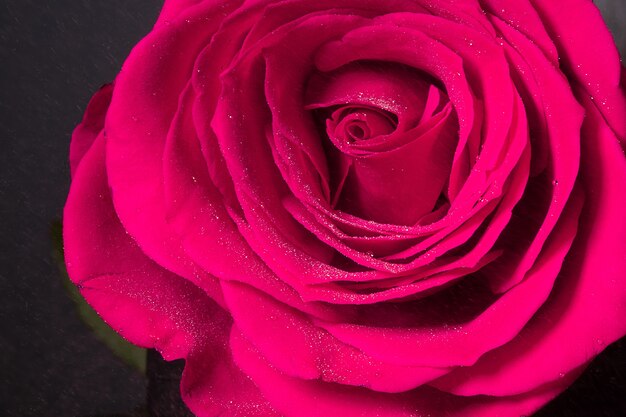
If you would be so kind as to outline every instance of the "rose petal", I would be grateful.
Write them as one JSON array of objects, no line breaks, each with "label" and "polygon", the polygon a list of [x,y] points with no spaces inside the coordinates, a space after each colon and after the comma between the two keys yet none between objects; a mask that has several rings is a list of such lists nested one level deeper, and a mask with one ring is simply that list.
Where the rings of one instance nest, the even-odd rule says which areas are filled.
[{"label": "rose petal", "polygon": [[570,0],[566,2],[535,2],[535,7],[545,23],[548,32],[557,46],[559,53],[566,65],[567,70],[592,99],[597,99],[596,105],[613,130],[617,133],[617,138],[622,144],[622,148],[626,147],[626,118],[622,115],[626,114],[626,94],[621,81],[623,67],[620,61],[619,52],[598,8],[590,0]]},{"label": "rose petal", "polygon": [[[505,294],[474,319],[466,323],[452,327],[425,324],[418,328],[372,328],[356,325],[318,322],[318,324],[342,341],[360,349],[376,358],[391,362],[436,367],[457,365],[472,366],[481,355],[513,339],[522,328],[533,316],[549,295],[564,258],[574,237],[581,203],[577,201],[561,218],[561,223],[565,223],[551,239],[548,246],[522,283]],[[417,358],[414,353],[417,348],[421,352]]]},{"label": "rose petal", "polygon": [[469,398],[454,396],[426,387],[404,393],[394,394],[380,394],[363,388],[349,387],[322,382],[317,380],[309,381],[289,377],[272,368],[248,341],[233,330],[231,334],[231,346],[236,363],[252,378],[266,398],[286,417],[310,417],[342,415],[348,417],[359,417],[373,415],[384,417],[414,417],[418,415],[438,415],[443,409],[450,417],[492,417],[514,415],[529,415],[559,393],[573,380],[576,375],[570,375],[550,385],[520,396],[506,397],[481,397]]},{"label": "rose petal", "polygon": [[[288,307],[245,285],[225,281],[223,288],[232,315],[240,330],[271,362],[277,368],[289,375],[305,379],[317,379],[349,385],[365,386],[377,391],[390,392],[406,391],[447,373],[449,369],[441,368],[416,367],[393,364],[377,360],[350,346],[343,344],[323,330],[317,327],[304,315]],[[273,337],[278,333],[282,334],[280,338]],[[254,314],[261,310],[263,314]]]},{"label": "rose petal", "polygon": [[90,100],[82,120],[73,132],[70,147],[70,166],[72,178],[74,176],[80,162],[98,136],[102,133],[104,126],[104,121],[110,102],[113,89],[113,84],[108,84],[101,87]]},{"label": "rose petal", "polygon": [[305,109],[315,109],[352,104],[381,109],[397,116],[399,131],[405,131],[416,125],[423,113],[429,89],[429,85],[424,75],[410,69],[382,63],[371,64],[361,63],[357,65],[348,65],[330,73],[320,74],[309,81]]},{"label": "rose petal", "polygon": [[[472,369],[456,371],[445,384],[445,388],[463,395],[471,395],[479,392],[491,395],[507,395],[526,391],[552,380],[558,379],[560,375],[581,366],[626,332],[626,323],[622,319],[626,313],[626,262],[615,262],[623,258],[626,248],[626,220],[622,213],[626,198],[621,190],[626,180],[626,161],[614,135],[592,103],[583,100],[588,110],[583,127],[582,179],[586,192],[585,220],[557,281],[551,297],[535,319],[510,343],[484,357]],[[539,367],[542,372],[528,372]]]},{"label": "rose petal", "polygon": [[107,139],[107,173],[113,196],[116,211],[125,227],[150,258],[174,273],[189,278],[204,274],[184,253],[176,236],[167,223],[163,187],[163,153],[169,126],[177,109],[178,97],[186,84],[199,48],[215,30],[220,22],[204,19],[224,10],[216,5],[211,9],[191,9],[170,24],[157,27],[134,48],[118,77],[106,121]]},{"label": "rose petal", "polygon": [[170,359],[184,357],[199,339],[203,338],[203,329],[208,329],[213,321],[210,317],[219,309],[201,290],[185,280],[163,269],[146,257],[121,225],[113,208],[104,170],[104,140],[101,136],[88,152],[76,173],[64,213],[64,239],[68,272],[72,280],[79,288],[86,299],[104,318],[117,331],[134,343],[148,347],[155,347]]},{"label": "rose petal", "polygon": [[489,17],[494,16],[506,22],[512,28],[514,28],[521,33],[533,43],[538,46],[546,57],[553,65],[558,66],[558,54],[554,43],[538,13],[532,0],[522,0],[510,1],[505,4],[496,0],[481,0],[481,6]]}]

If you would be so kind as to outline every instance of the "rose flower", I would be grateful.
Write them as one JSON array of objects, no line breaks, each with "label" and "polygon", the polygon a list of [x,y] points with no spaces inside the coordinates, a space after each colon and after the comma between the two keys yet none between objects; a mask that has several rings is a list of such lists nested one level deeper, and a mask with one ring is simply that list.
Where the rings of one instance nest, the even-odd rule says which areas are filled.
[{"label": "rose flower", "polygon": [[97,91],[73,136],[70,155],[73,180],[63,219],[68,272],[84,297],[114,329],[134,344],[157,349],[168,360],[185,358],[181,389],[183,400],[197,416],[516,416],[532,413],[570,385],[599,352],[626,333],[626,160],[623,149],[626,133],[626,101],[623,72],[616,47],[595,6],[589,0],[285,0],[281,1],[167,0],[153,30],[134,48],[113,84]]}]

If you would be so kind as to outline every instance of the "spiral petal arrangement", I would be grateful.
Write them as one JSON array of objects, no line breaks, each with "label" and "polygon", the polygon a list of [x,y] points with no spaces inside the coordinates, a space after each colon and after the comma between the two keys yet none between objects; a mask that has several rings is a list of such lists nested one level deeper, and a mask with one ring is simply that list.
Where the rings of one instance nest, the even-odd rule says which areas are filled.
[{"label": "spiral petal arrangement", "polygon": [[115,81],[95,95],[73,137],[71,150],[72,186],[63,217],[66,261],[70,276],[90,304],[123,336],[137,345],[158,349],[166,359],[186,359],[181,391],[186,403],[197,416],[516,416],[530,414],[566,388],[604,347],[626,334],[626,195],[621,191],[626,181],[626,98],[619,55],[598,12],[590,1],[392,0],[167,0],[154,29],[134,48]]}]

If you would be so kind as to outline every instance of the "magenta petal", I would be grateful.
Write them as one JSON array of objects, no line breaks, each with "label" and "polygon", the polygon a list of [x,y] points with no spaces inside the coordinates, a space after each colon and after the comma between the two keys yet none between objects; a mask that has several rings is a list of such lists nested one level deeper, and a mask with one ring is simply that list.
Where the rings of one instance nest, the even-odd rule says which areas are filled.
[{"label": "magenta petal", "polygon": [[86,299],[112,327],[134,343],[144,346],[157,348],[169,359],[184,357],[202,337],[202,329],[219,310],[216,304],[201,290],[185,280],[161,268],[145,256],[125,231],[114,212],[104,172],[104,140],[100,138],[85,157],[75,176],[64,214],[64,239],[66,250],[66,262],[71,279],[79,288]]},{"label": "magenta petal", "polygon": [[558,65],[558,54],[554,42],[551,38],[532,0],[522,0],[508,1],[505,5],[502,1],[494,0],[482,0],[481,5],[486,12],[491,16],[495,16],[504,21],[511,27],[519,31],[534,44],[538,46],[553,65]]},{"label": "magenta petal", "polygon": [[308,381],[290,377],[276,370],[266,360],[241,334],[233,331],[231,335],[231,346],[235,361],[257,385],[264,395],[284,417],[313,417],[332,416],[361,417],[373,415],[383,417],[413,417],[417,415],[439,415],[443,409],[448,417],[496,417],[529,415],[563,390],[572,380],[575,375],[560,379],[555,383],[520,396],[504,397],[477,397],[471,398],[453,396],[425,386],[405,393],[391,394],[381,394],[362,388],[329,384],[318,380]]},{"label": "magenta petal", "polygon": [[185,403],[196,417],[282,417],[272,406],[246,374],[241,371],[233,361],[231,353],[228,348],[228,333],[217,329],[212,329],[212,337],[216,339],[214,343],[207,344],[206,348],[192,352],[186,359],[185,366],[181,382],[181,395]]},{"label": "magenta petal", "polygon": [[70,161],[73,180],[63,216],[67,271],[85,298],[114,329],[136,345],[158,349],[165,358],[186,360],[180,393],[192,412],[201,417],[248,417],[405,416],[500,417],[529,415],[566,388],[604,347],[626,334],[626,239],[625,194],[626,76],[611,38],[592,1],[506,0],[279,0],[166,0],[154,29],[134,48],[116,80],[95,94],[72,138]]},{"label": "magenta petal", "polygon": [[101,134],[104,127],[104,121],[110,102],[113,89],[113,84],[108,84],[101,87],[94,95],[91,99],[84,114],[83,119],[73,132],[70,147],[70,167],[72,176],[74,176],[80,162],[98,136]]},{"label": "magenta petal", "polygon": [[[409,366],[377,360],[350,346],[340,342],[325,331],[314,325],[310,318],[245,285],[225,281],[223,289],[229,309],[238,328],[271,362],[277,368],[288,375],[305,379],[317,379],[349,385],[364,386],[376,391],[389,392],[402,392],[416,387],[448,373],[450,369],[413,366]],[[265,311],[264,315],[252,314],[256,311]],[[273,337],[278,333],[282,334],[280,338]]]},{"label": "magenta petal", "polygon": [[611,33],[607,28],[597,7],[590,0],[571,0],[566,2],[536,2],[536,8],[544,22],[558,49],[560,55],[565,62],[567,71],[572,74],[576,81],[584,90],[607,121],[609,125],[617,134],[617,138],[622,144],[622,148],[626,147],[626,94],[622,80],[624,69]]},{"label": "magenta petal", "polygon": [[186,358],[186,365],[181,388],[184,400],[198,416],[272,416],[274,412],[251,382],[230,360],[230,355],[224,348],[231,326],[231,318],[201,290],[185,280],[161,268],[145,256],[125,231],[114,213],[104,170],[104,140],[100,138],[85,157],[76,174],[65,210],[64,223],[64,235],[68,272],[84,297],[113,328],[131,342],[144,347],[157,348],[167,360]]},{"label": "magenta petal", "polygon": [[[373,357],[390,362],[398,362],[416,365],[440,367],[461,365],[466,366],[472,365],[485,353],[510,341],[534,315],[547,298],[576,232],[576,225],[581,203],[579,198],[572,206],[561,222],[565,224],[544,251],[543,256],[529,272],[525,280],[519,285],[505,294],[485,311],[470,322],[454,326],[442,326],[426,325],[420,328],[372,328],[365,326],[319,322],[318,324],[345,343],[357,347]],[[420,352],[419,357],[413,354],[417,348]]]},{"label": "magenta petal", "polygon": [[184,252],[177,235],[168,224],[163,181],[163,157],[167,135],[178,107],[179,97],[188,82],[191,70],[199,48],[216,29],[218,22],[209,25],[205,19],[220,9],[214,5],[214,9],[188,10],[185,15],[167,25],[159,26],[137,45],[125,63],[123,71],[119,74],[106,120],[105,127],[107,133],[106,150],[107,175],[112,194],[116,212],[126,229],[148,256],[163,267],[181,276],[191,278],[205,274]]},{"label": "magenta petal", "polygon": [[474,367],[457,371],[441,382],[441,388],[466,395],[480,393],[492,395],[509,395],[532,389],[582,365],[626,332],[626,323],[622,319],[626,314],[626,262],[613,262],[626,252],[626,220],[623,214],[626,198],[621,189],[626,181],[626,161],[612,132],[605,124],[598,112],[591,110],[583,126],[583,181],[587,194],[584,216],[586,220],[558,279],[553,294],[539,314],[511,343],[486,355]]},{"label": "magenta petal", "polygon": [[456,120],[448,108],[445,118],[430,130],[419,137],[413,138],[408,144],[386,152],[374,153],[366,157],[354,157],[351,169],[347,177],[338,206],[364,218],[384,223],[403,225],[413,225],[420,218],[432,210],[436,203],[447,180],[456,142]]},{"label": "magenta petal", "polygon": [[309,82],[309,95],[306,100],[306,108],[312,109],[336,106],[357,105],[383,110],[398,116],[398,128],[403,131],[415,126],[422,115],[428,95],[429,85],[424,74],[406,68],[389,65],[372,65],[368,66],[362,65],[348,65],[330,73],[325,73]]}]

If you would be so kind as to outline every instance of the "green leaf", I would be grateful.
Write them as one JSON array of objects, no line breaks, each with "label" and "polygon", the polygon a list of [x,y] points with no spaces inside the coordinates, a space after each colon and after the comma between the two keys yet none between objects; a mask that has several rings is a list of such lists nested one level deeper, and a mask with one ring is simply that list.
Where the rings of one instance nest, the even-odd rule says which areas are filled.
[{"label": "green leaf", "polygon": [[66,270],[64,259],[64,252],[61,221],[54,221],[51,227],[51,233],[53,240],[54,254],[60,270],[64,286],[70,297],[74,302],[79,316],[83,322],[89,326],[98,339],[102,341],[113,353],[127,364],[145,374],[146,370],[146,357],[147,353],[146,349],[140,348],[130,343],[124,339],[112,329],[84,299],[77,288],[70,280]]}]

